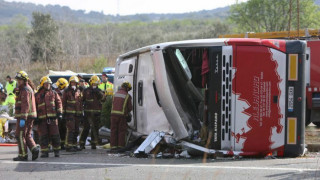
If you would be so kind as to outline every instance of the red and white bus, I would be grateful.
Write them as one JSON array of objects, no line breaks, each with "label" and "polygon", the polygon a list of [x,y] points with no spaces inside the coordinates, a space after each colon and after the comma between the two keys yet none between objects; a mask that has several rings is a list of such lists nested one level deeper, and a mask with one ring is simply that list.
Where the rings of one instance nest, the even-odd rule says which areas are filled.
[{"label": "red and white bus", "polygon": [[165,132],[172,135],[177,142],[183,140],[212,149],[226,152],[230,155],[264,156],[271,153],[278,156],[298,156],[303,154],[305,149],[304,134],[306,96],[305,79],[306,43],[301,41],[247,39],[225,39],[221,38],[162,43],[135,50],[120,56],[117,61],[114,83],[117,89],[125,80],[133,84],[132,92],[134,109],[133,118],[129,125],[134,135],[147,135],[156,130]]}]

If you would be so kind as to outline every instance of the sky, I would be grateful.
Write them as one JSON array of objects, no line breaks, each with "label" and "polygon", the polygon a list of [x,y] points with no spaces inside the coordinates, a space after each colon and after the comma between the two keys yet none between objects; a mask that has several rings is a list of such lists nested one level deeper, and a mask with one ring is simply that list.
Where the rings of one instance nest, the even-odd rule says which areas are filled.
[{"label": "sky", "polygon": [[4,0],[10,2],[29,2],[37,4],[48,5],[48,4],[55,5],[69,6],[71,9],[78,10],[85,10],[86,12],[95,11],[102,12],[105,14],[112,14],[114,15],[119,13],[121,15],[142,14],[145,13],[180,13],[197,11],[204,10],[209,10],[234,4],[237,2],[235,1],[242,2],[247,0],[188,0],[126,0]]}]

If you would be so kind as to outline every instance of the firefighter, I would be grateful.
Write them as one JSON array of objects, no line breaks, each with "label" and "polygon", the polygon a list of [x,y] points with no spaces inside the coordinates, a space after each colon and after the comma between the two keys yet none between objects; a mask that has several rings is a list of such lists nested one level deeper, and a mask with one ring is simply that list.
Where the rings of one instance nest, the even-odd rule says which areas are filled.
[{"label": "firefighter", "polygon": [[12,116],[14,115],[14,109],[15,101],[16,97],[14,93],[14,90],[17,86],[17,82],[14,80],[9,76],[7,76],[7,80],[5,88],[7,93],[7,98],[6,100],[8,104],[9,110],[9,115]]},{"label": "firefighter", "polygon": [[37,110],[38,120],[38,130],[40,138],[41,154],[40,158],[45,158],[49,157],[49,150],[48,146],[50,141],[51,141],[54,152],[55,157],[59,157],[60,145],[60,138],[58,124],[62,119],[62,104],[61,99],[57,92],[52,89],[52,80],[47,76],[45,76],[40,79],[40,88],[38,92],[35,97],[36,99]]},{"label": "firefighter", "polygon": [[[60,139],[61,145],[61,150],[65,150],[65,146],[66,132],[66,122],[65,118],[62,118],[59,122],[58,124],[59,128]],[[63,98],[63,94],[64,90],[68,87],[68,81],[64,78],[59,78],[55,84],[57,88],[55,90],[60,97],[61,100]]]},{"label": "firefighter", "polygon": [[112,83],[108,81],[108,77],[106,73],[102,73],[102,81],[98,87],[104,92],[107,92],[105,91],[109,88],[113,89],[113,85]]},{"label": "firefighter", "polygon": [[100,127],[105,126],[105,127],[110,129],[110,120],[112,104],[113,93],[113,89],[112,88],[108,88],[106,92],[102,102],[103,102],[102,105],[101,118],[100,123],[101,121]]},{"label": "firefighter", "polygon": [[82,94],[78,87],[79,80],[77,76],[71,76],[69,80],[69,86],[68,88],[64,90],[62,102],[63,105],[64,117],[66,120],[66,124],[67,130],[66,137],[65,148],[67,152],[74,152],[82,150],[77,146],[77,137],[79,134],[79,129],[80,119],[83,114],[82,109]]},{"label": "firefighter", "polygon": [[12,159],[15,161],[28,161],[27,146],[32,153],[32,160],[36,160],[39,155],[39,149],[36,145],[31,135],[32,128],[34,120],[37,116],[34,92],[35,86],[29,78],[27,72],[21,71],[16,74],[16,78],[18,82],[19,92],[16,100],[15,109],[16,114],[15,115],[16,120],[17,118],[16,131],[15,135],[18,143],[19,154],[18,157]]},{"label": "firefighter", "polygon": [[121,86],[121,88],[114,94],[113,99],[111,114],[111,136],[110,141],[111,147],[112,149],[121,148],[125,146],[125,138],[127,131],[127,122],[131,116],[130,117],[130,113],[132,110],[132,106],[131,97],[128,93],[132,88],[131,84],[128,82],[124,82]]},{"label": "firefighter", "polygon": [[97,87],[100,83],[100,79],[98,76],[94,75],[95,76],[92,76],[89,82],[90,86],[89,88],[85,89],[83,93],[84,111],[85,113],[84,128],[81,134],[80,139],[80,147],[85,150],[85,143],[91,126],[91,149],[96,149],[96,145],[98,144],[99,138],[98,133],[100,120],[101,110],[102,106],[101,101],[104,95],[102,91]]}]

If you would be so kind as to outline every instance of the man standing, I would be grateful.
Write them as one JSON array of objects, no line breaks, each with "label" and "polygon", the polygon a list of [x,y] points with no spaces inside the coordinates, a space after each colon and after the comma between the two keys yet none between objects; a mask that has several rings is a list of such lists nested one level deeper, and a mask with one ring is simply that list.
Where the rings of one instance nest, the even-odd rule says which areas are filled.
[{"label": "man standing", "polygon": [[[59,132],[61,140],[61,149],[64,150],[65,150],[65,146],[66,132],[66,121],[64,117],[58,124],[59,128]],[[63,98],[63,94],[64,90],[68,87],[68,81],[64,78],[59,78],[57,82],[55,83],[57,87],[55,90],[60,97],[61,100]],[[62,106],[64,106],[63,103]]]},{"label": "man standing", "polygon": [[5,87],[7,94],[7,100],[6,100],[8,103],[9,111],[9,115],[12,116],[14,115],[14,111],[12,110],[14,110],[15,100],[16,97],[14,93],[14,89],[16,88],[17,82],[14,80],[8,75],[7,78],[6,86]]},{"label": "man standing", "polygon": [[35,97],[36,99],[38,119],[38,129],[40,138],[41,154],[40,158],[45,158],[49,157],[49,150],[48,146],[50,140],[53,147],[55,157],[59,157],[60,145],[60,138],[58,124],[58,119],[60,123],[62,119],[62,103],[60,97],[57,92],[52,90],[51,86],[52,82],[50,78],[45,76],[40,79],[40,88],[38,92]]},{"label": "man standing", "polygon": [[97,87],[100,83],[100,79],[98,76],[94,75],[95,76],[92,76],[89,82],[90,83],[90,87],[84,90],[83,95],[84,110],[85,114],[84,124],[84,128],[81,134],[80,139],[80,148],[85,149],[85,143],[91,126],[91,149],[96,149],[96,144],[97,146],[99,138],[98,134],[99,128],[99,124],[101,112],[101,101],[104,95],[102,91]]},{"label": "man standing", "polygon": [[132,88],[131,84],[128,82],[124,82],[121,86],[121,88],[114,94],[112,107],[111,114],[111,137],[110,141],[111,147],[112,149],[121,148],[125,146],[125,138],[127,131],[127,121],[130,116],[130,112],[132,111],[132,106],[131,97],[128,93]]},{"label": "man standing", "polygon": [[28,155],[27,146],[32,153],[32,160],[37,160],[39,153],[39,149],[36,145],[31,135],[32,128],[34,120],[37,116],[34,92],[35,86],[29,78],[27,73],[23,71],[17,72],[16,79],[18,80],[19,92],[18,96],[16,100],[15,111],[16,112],[15,116],[16,120],[17,118],[16,131],[15,135],[18,142],[19,156],[12,159],[15,161],[28,161]]},{"label": "man standing", "polygon": [[112,83],[108,81],[108,77],[107,74],[103,73],[102,74],[102,81],[100,85],[98,86],[100,90],[101,89],[103,92],[107,92],[105,91],[110,88],[113,89],[113,85]]},{"label": "man standing", "polygon": [[64,117],[66,120],[67,133],[66,138],[65,147],[67,152],[74,152],[82,150],[77,146],[77,137],[79,134],[79,129],[80,119],[83,114],[82,109],[82,94],[78,87],[79,80],[77,76],[71,76],[69,80],[69,87],[64,91],[63,96],[62,104],[63,104]]}]

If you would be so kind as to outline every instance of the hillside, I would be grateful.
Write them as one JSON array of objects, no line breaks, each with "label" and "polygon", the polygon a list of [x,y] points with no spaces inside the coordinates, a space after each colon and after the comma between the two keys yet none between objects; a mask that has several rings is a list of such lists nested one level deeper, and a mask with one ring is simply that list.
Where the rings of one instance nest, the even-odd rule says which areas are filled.
[{"label": "hillside", "polygon": [[56,5],[49,5],[45,6],[41,5],[37,5],[32,3],[10,2],[0,0],[0,25],[6,24],[10,23],[11,19],[15,16],[20,14],[27,17],[30,22],[31,18],[32,12],[35,11],[46,13],[50,13],[54,19],[65,22],[87,23],[92,24],[99,24],[107,22],[125,22],[136,21],[149,22],[162,20],[183,19],[200,19],[217,18],[222,19],[226,17],[228,13],[229,7],[219,8],[211,10],[206,10],[195,12],[186,13],[178,14],[143,14],[120,16],[106,15],[101,12],[91,12],[87,13],[82,10],[73,10],[68,7],[64,6]]}]

